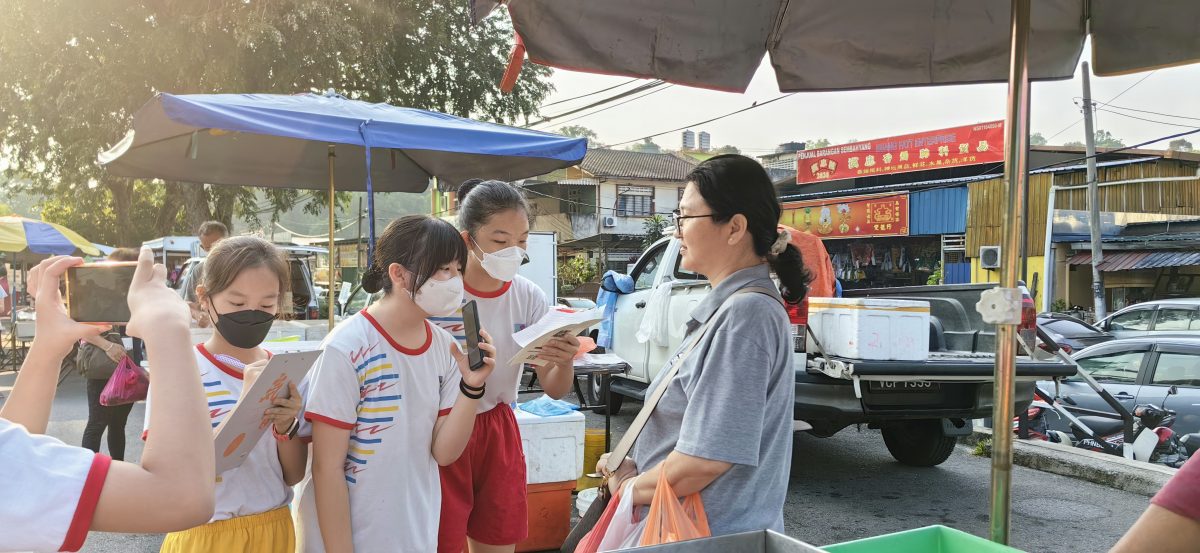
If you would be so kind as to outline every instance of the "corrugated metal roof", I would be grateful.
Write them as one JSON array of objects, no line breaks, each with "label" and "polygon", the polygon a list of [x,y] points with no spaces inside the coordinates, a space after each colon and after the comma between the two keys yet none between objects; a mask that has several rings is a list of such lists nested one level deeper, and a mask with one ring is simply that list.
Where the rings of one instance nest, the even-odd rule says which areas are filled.
[{"label": "corrugated metal roof", "polygon": [[968,189],[964,186],[959,187],[936,189],[911,193],[909,201],[910,211],[909,218],[911,235],[965,234],[967,225]]},{"label": "corrugated metal roof", "polygon": [[[1109,252],[1104,253],[1103,260],[1099,266],[1100,270],[1105,272],[1162,268],[1192,266],[1200,266],[1200,252],[1190,251],[1131,251]],[[1092,257],[1090,252],[1084,252],[1073,255],[1067,262],[1071,265],[1090,265]]]},{"label": "corrugated metal roof", "polygon": [[690,172],[699,162],[667,153],[648,153],[598,148],[590,148],[580,166],[585,171],[597,177],[633,178],[650,180],[683,181]]},{"label": "corrugated metal roof", "polygon": [[[898,191],[966,184],[1000,178],[1002,174],[984,174],[974,176],[943,179],[869,187],[804,194],[799,194],[780,197],[781,201],[791,201],[878,193],[892,191]],[[1155,157],[1136,158],[1096,163],[1098,168],[1128,165],[1156,161],[1161,158]],[[1085,170],[1087,165],[1071,165],[1073,166],[1052,167],[1030,171],[1030,174],[1052,173]]]}]

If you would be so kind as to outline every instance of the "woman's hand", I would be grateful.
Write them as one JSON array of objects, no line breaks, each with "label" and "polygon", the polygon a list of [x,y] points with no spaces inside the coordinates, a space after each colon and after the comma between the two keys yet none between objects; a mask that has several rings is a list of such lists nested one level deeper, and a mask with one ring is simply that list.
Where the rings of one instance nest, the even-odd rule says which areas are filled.
[{"label": "woman's hand", "polygon": [[264,414],[273,424],[277,434],[285,435],[297,419],[303,403],[295,382],[289,381],[288,386],[288,396],[283,398],[281,393],[273,401],[273,407],[267,409]]},{"label": "woman's hand", "polygon": [[605,453],[600,458],[596,467],[596,472],[607,478],[611,489],[615,492],[616,488],[613,488],[614,485],[619,487],[620,482],[637,473],[637,466],[633,459],[627,456],[615,472],[608,472],[607,465],[611,453]]},{"label": "woman's hand", "polygon": [[122,346],[110,342],[108,346],[104,349],[106,354],[113,362],[118,362],[125,357],[126,353]]},{"label": "woman's hand", "polygon": [[35,301],[36,322],[34,342],[41,347],[51,351],[54,355],[65,356],[77,342],[86,338],[98,336],[109,327],[84,324],[71,320],[65,308],[59,284],[68,268],[83,265],[83,259],[75,257],[57,256],[43,261],[30,272],[28,280],[28,292]]},{"label": "woman's hand", "polygon": [[573,360],[579,349],[580,343],[576,336],[569,335],[564,337],[551,339],[543,346],[537,355],[537,358],[553,363],[561,367],[573,367]]},{"label": "woman's hand", "polygon": [[458,365],[464,383],[469,387],[478,388],[483,387],[495,367],[495,357],[496,353],[491,336],[486,331],[480,330],[482,341],[478,346],[483,356],[484,365],[477,370],[471,371],[469,360],[465,352],[455,342],[450,345],[451,353]]}]

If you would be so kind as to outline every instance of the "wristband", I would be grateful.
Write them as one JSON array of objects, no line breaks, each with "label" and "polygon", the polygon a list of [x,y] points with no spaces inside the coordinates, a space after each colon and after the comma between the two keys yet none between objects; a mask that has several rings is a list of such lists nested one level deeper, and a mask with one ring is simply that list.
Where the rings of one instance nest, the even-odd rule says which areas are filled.
[{"label": "wristband", "polygon": [[483,398],[485,394],[486,385],[482,388],[474,392],[472,392],[466,385],[464,381],[460,381],[460,391],[463,395],[469,399],[477,400]]},{"label": "wristband", "polygon": [[476,387],[469,385],[464,381],[460,381],[461,387],[473,392],[481,392],[485,390],[486,386],[486,381],[482,386]]},{"label": "wristband", "polygon": [[279,441],[288,441],[295,438],[298,432],[300,425],[299,420],[293,417],[293,420],[284,433],[279,433],[276,429],[275,425],[273,423],[271,426],[273,436]]}]

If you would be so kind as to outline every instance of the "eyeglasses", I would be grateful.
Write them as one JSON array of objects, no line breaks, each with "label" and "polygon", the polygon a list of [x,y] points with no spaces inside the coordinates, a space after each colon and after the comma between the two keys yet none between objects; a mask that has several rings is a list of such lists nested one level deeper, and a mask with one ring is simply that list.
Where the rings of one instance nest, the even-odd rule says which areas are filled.
[{"label": "eyeglasses", "polygon": [[682,230],[683,221],[687,219],[702,218],[711,218],[717,215],[713,213],[702,215],[688,215],[686,216],[682,215],[679,209],[674,209],[671,214],[671,222],[678,230]]}]

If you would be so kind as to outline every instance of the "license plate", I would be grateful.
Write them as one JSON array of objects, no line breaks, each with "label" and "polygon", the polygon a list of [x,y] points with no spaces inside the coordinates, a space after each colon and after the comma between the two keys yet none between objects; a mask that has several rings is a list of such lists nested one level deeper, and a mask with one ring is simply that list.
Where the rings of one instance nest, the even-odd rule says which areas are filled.
[{"label": "license plate", "polygon": [[873,392],[925,392],[940,391],[941,384],[939,383],[924,381],[869,381],[869,390]]}]

